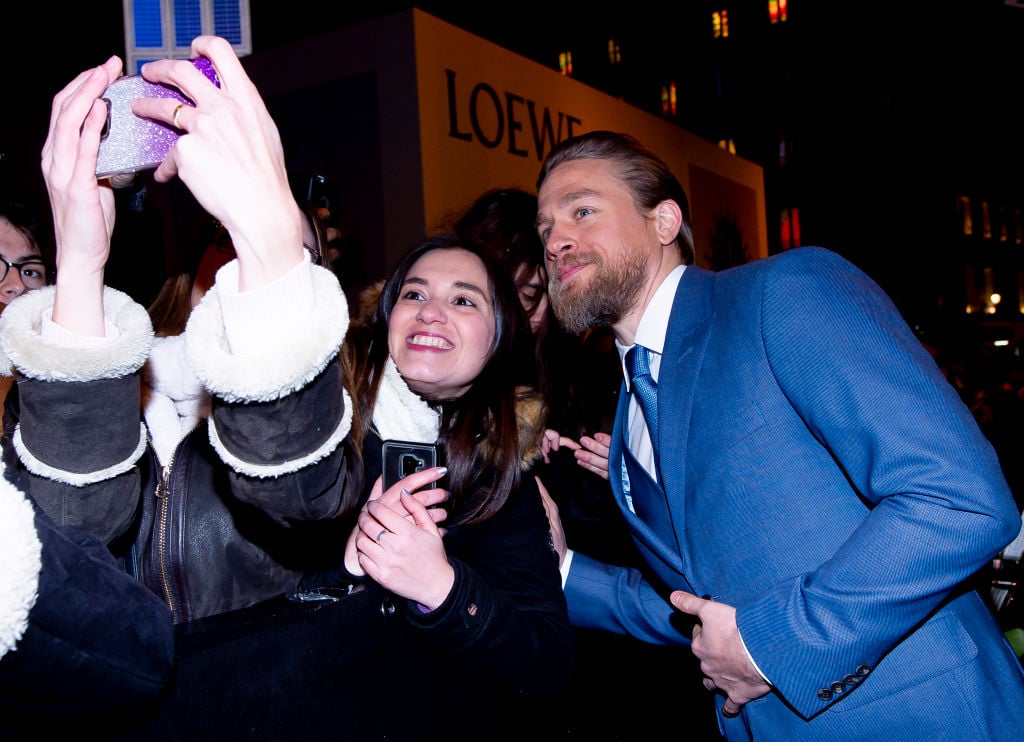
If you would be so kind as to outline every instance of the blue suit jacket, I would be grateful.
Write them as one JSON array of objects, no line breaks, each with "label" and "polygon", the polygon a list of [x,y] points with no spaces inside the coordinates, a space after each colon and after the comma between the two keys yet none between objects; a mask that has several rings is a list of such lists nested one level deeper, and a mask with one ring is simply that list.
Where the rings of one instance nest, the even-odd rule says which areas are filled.
[{"label": "blue suit jacket", "polygon": [[610,454],[610,479],[617,499],[655,580],[575,554],[566,586],[571,617],[577,625],[611,629],[657,643],[688,642],[689,627],[676,628],[664,588],[710,595],[737,608],[737,622],[746,647],[775,689],[746,707],[740,718],[721,721],[729,738],[797,740],[865,739],[1024,740],[1024,672],[981,597],[963,584],[1016,535],[1021,520],[994,451],[957,395],[886,295],[872,280],[842,257],[819,248],[802,248],[716,274],[690,265],[675,296],[659,377],[659,473],[664,488],[632,512],[625,506],[622,476],[627,393],[621,392]]}]

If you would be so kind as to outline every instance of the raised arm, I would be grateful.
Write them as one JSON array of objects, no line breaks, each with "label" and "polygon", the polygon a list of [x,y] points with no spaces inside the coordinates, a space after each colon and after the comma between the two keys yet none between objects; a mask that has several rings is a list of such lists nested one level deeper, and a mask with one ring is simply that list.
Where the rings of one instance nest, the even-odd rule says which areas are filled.
[{"label": "raised arm", "polygon": [[40,160],[51,204],[56,237],[58,277],[55,287],[36,288],[9,305],[0,319],[0,338],[6,375],[18,374],[18,406],[10,405],[18,424],[4,442],[10,480],[16,481],[57,524],[81,527],[107,544],[125,532],[136,515],[140,484],[135,464],[145,450],[146,438],[139,419],[139,382],[135,372],[146,359],[153,332],[146,311],[123,293],[102,287],[114,221],[114,199],[110,183],[95,179],[96,158],[105,115],[99,97],[121,69],[120,60],[113,56],[102,65],[82,72],[54,97],[49,129]]},{"label": "raised arm", "polygon": [[48,134],[42,151],[41,166],[52,209],[56,242],[57,292],[53,309],[53,321],[65,328],[84,336],[104,336],[104,326],[102,300],[104,268],[109,254],[111,236],[114,225],[114,197],[109,182],[95,179],[96,161],[101,132],[106,119],[106,107],[99,98],[108,85],[120,75],[121,63],[117,57],[112,57],[103,64],[82,72],[54,97]]}]

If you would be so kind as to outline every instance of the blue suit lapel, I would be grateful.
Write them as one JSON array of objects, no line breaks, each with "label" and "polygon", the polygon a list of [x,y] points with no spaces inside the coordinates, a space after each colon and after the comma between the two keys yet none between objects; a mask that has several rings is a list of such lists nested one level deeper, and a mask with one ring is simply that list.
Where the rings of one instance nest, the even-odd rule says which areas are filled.
[{"label": "blue suit lapel", "polygon": [[659,445],[661,456],[659,470],[662,486],[666,492],[669,510],[677,527],[680,548],[684,550],[683,523],[685,513],[687,460],[694,455],[689,438],[698,375],[710,335],[712,320],[713,273],[691,265],[687,267],[678,286],[669,321],[658,381],[658,402],[660,419],[672,422],[661,426]]},{"label": "blue suit lapel", "polygon": [[621,386],[609,454],[609,479],[618,505],[639,542],[685,576],[690,559],[684,532],[687,445],[697,372],[708,339],[710,326],[710,297],[713,274],[690,265],[684,273],[673,304],[658,383],[659,418],[666,422],[661,426],[658,444],[660,455],[658,466],[660,483],[665,494],[666,519],[660,515],[654,528],[631,511],[627,504],[623,484],[624,457],[629,455],[624,444],[628,417],[629,395],[623,382]]}]

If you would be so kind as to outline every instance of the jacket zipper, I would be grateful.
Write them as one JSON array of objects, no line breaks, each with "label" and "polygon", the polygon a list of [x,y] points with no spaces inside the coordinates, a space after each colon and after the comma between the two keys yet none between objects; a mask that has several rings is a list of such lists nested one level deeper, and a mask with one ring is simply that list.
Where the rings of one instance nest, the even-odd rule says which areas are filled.
[{"label": "jacket zipper", "polygon": [[169,510],[170,505],[169,496],[169,484],[174,458],[173,453],[168,462],[162,468],[155,494],[158,502],[158,555],[159,577],[165,600],[171,609],[173,615],[177,615],[174,596],[168,571],[168,560],[167,549]]}]

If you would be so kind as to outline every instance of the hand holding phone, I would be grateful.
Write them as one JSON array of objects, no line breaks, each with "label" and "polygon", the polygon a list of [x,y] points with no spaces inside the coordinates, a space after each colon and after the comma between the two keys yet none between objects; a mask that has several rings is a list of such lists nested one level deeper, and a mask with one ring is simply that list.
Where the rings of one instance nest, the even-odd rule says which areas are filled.
[{"label": "hand holding phone", "polygon": [[[176,88],[167,85],[148,82],[139,74],[119,78],[109,85],[101,97],[108,109],[107,122],[101,135],[96,172],[97,179],[159,167],[181,135],[181,131],[165,123],[138,116],[131,111],[132,101],[138,97],[173,98],[187,105],[194,104]],[[212,63],[203,56],[190,60],[214,85],[221,86]]]}]

